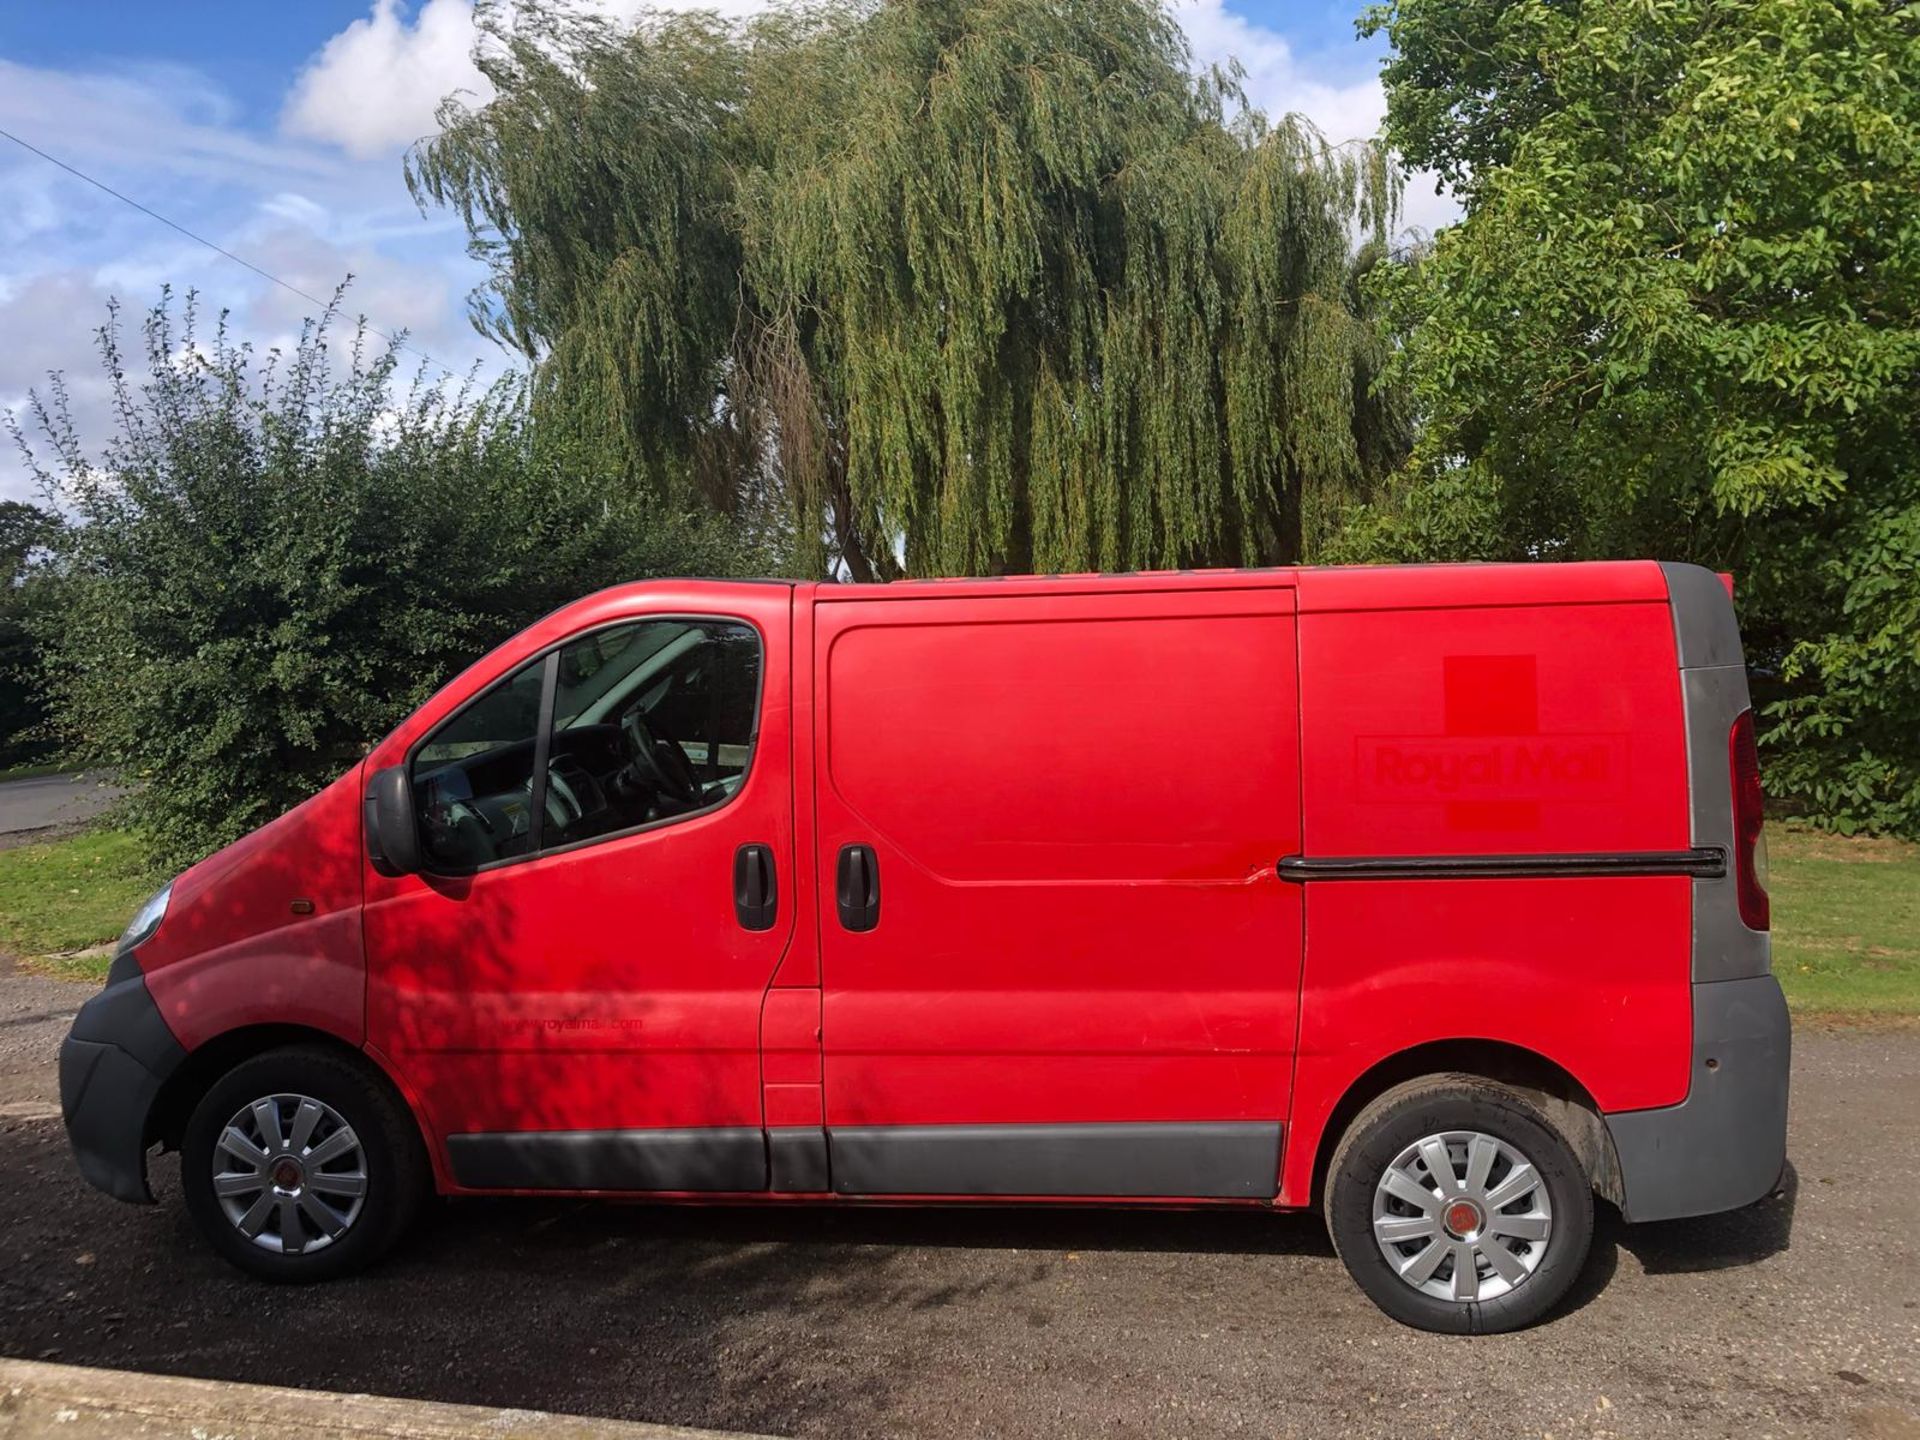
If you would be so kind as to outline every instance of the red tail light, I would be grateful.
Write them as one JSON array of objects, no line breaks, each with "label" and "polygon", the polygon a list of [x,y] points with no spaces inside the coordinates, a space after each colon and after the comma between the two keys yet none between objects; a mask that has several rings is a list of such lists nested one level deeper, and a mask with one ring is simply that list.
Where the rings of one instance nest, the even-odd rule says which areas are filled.
[{"label": "red tail light", "polygon": [[1770,903],[1766,888],[1767,876],[1766,846],[1763,828],[1763,795],[1752,712],[1748,710],[1738,715],[1730,730],[1730,756],[1734,834],[1734,860],[1739,914],[1744,924],[1754,931],[1770,930]]}]

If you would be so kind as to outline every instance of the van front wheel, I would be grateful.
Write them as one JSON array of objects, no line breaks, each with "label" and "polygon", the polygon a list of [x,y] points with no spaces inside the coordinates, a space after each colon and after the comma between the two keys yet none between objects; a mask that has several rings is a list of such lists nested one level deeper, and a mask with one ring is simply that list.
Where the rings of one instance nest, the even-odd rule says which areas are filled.
[{"label": "van front wheel", "polygon": [[1444,1075],[1408,1082],[1380,1096],[1353,1121],[1332,1158],[1326,1190],[1326,1216],[1336,1249],[1356,1282],[1390,1316],[1416,1328],[1453,1333],[1493,1333],[1521,1328],[1539,1319],[1564,1296],[1584,1266],[1593,1233],[1591,1182],[1571,1148],[1524,1092],[1469,1075]]},{"label": "van front wheel", "polygon": [[182,1143],[182,1183],[188,1210],[216,1250],[238,1267],[267,1280],[299,1282],[334,1278],[369,1265],[388,1249],[411,1221],[430,1183],[426,1161],[412,1118],[363,1062],[316,1046],[272,1050],[243,1062],[215,1083],[189,1117]]}]

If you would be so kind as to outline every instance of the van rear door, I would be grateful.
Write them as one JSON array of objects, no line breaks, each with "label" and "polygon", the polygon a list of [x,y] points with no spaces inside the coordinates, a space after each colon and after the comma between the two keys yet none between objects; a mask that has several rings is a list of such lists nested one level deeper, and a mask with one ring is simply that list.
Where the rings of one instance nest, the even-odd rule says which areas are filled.
[{"label": "van rear door", "polygon": [[824,1079],[833,1189],[844,1194],[1273,1197],[1289,1087],[1302,947],[1301,893],[1275,877],[1275,860],[1299,845],[1298,726],[1293,592],[1283,586],[1161,588],[1147,576],[1134,583],[939,585],[818,594],[815,655]]}]

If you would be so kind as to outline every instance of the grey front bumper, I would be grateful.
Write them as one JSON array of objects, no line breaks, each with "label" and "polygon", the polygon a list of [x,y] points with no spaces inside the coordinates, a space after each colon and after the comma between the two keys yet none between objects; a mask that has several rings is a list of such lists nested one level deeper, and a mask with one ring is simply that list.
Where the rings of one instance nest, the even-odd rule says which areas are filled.
[{"label": "grey front bumper", "polygon": [[1689,1096],[1678,1105],[1650,1110],[1614,1113],[1605,1117],[1618,1158],[1626,1219],[1637,1222],[1696,1216],[1739,1208],[1765,1197],[1784,1170],[1791,1044],[1790,1020],[1777,979],[1768,975],[1694,984],[1692,1078]]},{"label": "grey front bumper", "polygon": [[146,1172],[147,1123],[160,1088],[185,1058],[185,1053],[166,1025],[136,966],[117,964],[106,988],[81,1008],[59,1055],[59,1081],[62,1113],[80,1172],[91,1184],[118,1199],[136,1203],[153,1203]]}]

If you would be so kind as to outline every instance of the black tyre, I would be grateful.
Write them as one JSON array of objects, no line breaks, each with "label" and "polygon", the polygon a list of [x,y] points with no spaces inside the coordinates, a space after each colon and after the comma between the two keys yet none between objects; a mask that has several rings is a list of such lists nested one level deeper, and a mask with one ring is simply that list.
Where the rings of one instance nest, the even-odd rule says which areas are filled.
[{"label": "black tyre", "polygon": [[222,1257],[257,1277],[278,1282],[319,1282],[359,1270],[383,1255],[411,1223],[431,1185],[428,1163],[412,1116],[363,1059],[323,1048],[300,1046],[270,1051],[243,1062],[218,1080],[194,1109],[183,1136],[181,1175],[186,1204],[199,1227]]},{"label": "black tyre", "polygon": [[1583,1268],[1593,1236],[1593,1197],[1589,1178],[1570,1146],[1526,1093],[1472,1075],[1437,1075],[1405,1083],[1377,1098],[1351,1123],[1332,1158],[1325,1191],[1326,1218],[1337,1252],[1357,1283],[1388,1315],[1415,1328],[1446,1333],[1493,1333],[1518,1329],[1537,1321],[1562,1299]]}]

